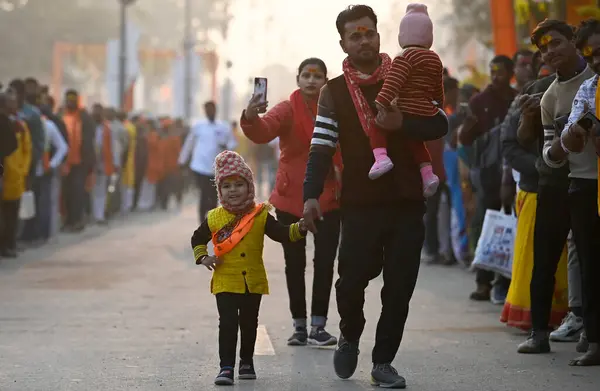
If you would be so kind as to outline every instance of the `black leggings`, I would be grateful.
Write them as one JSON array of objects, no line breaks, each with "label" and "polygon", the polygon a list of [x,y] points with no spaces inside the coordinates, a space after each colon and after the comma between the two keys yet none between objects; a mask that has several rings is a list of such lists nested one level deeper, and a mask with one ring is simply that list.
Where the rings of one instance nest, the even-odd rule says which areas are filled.
[{"label": "black leggings", "polygon": [[218,293],[216,296],[217,306],[219,314],[219,348],[220,364],[221,368],[226,367],[235,367],[235,361],[238,332],[239,328],[241,336],[240,353],[241,365],[248,364],[253,364],[253,356],[257,335],[258,317],[262,295],[248,293],[244,294],[230,293]]}]

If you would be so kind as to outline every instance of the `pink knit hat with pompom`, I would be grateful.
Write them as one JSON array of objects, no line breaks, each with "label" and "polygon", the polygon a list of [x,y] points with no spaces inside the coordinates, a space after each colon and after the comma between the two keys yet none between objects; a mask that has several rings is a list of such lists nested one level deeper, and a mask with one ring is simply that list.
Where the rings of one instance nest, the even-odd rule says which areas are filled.
[{"label": "pink knit hat with pompom", "polygon": [[398,41],[401,47],[404,48],[408,46],[417,46],[429,49],[433,43],[433,25],[428,13],[426,5],[419,3],[412,3],[407,6],[407,10],[405,15],[400,22]]},{"label": "pink knit hat with pompom", "polygon": [[[245,161],[242,156],[235,152],[226,150],[220,153],[215,159],[214,166],[215,174],[215,178],[219,199],[223,207],[227,210],[233,213],[236,213],[245,211],[254,204],[255,192],[254,180],[252,171]],[[234,176],[242,177],[248,184],[248,197],[241,205],[233,206],[228,204],[221,196],[221,186],[224,180],[224,179]]]}]

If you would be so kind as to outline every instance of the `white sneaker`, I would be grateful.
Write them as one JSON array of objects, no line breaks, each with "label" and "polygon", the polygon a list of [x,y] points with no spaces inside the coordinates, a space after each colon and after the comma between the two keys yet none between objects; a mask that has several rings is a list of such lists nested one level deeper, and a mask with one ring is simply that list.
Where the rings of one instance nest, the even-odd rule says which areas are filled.
[{"label": "white sneaker", "polygon": [[575,342],[579,341],[580,334],[582,333],[584,326],[583,322],[583,318],[575,316],[572,312],[569,312],[562,322],[561,326],[550,334],[550,340],[556,342]]}]

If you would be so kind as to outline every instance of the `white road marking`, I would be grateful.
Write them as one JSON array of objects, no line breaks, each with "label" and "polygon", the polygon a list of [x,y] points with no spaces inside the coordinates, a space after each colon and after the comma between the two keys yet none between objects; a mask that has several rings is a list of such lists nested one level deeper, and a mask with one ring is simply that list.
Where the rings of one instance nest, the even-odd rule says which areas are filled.
[{"label": "white road marking", "polygon": [[259,325],[257,329],[257,338],[255,346],[255,350],[254,355],[268,355],[272,356],[275,355],[275,352],[267,331],[266,327],[263,325]]}]

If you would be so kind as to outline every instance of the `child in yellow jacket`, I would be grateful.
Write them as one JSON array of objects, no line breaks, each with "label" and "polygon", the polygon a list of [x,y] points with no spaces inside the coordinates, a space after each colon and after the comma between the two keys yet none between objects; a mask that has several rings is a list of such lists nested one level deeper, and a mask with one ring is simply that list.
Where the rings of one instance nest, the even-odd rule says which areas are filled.
[{"label": "child in yellow jacket", "polygon": [[[241,335],[239,379],[256,379],[253,357],[257,333],[259,309],[262,295],[269,293],[268,281],[262,257],[265,234],[276,242],[294,242],[303,238],[307,231],[303,220],[289,226],[282,225],[270,214],[268,205],[255,203],[254,180],[252,172],[242,157],[234,151],[224,151],[215,158],[215,181],[221,206],[210,211],[200,226],[194,233],[191,240],[196,264],[205,266],[213,272],[211,283],[211,291],[216,297],[219,319],[219,341],[220,371],[214,383],[218,385],[229,385],[233,384],[238,329],[238,324]],[[215,256],[208,255],[207,245],[212,239]]]},{"label": "child in yellow jacket", "polygon": [[7,107],[3,107],[2,110],[6,110],[10,115],[10,122],[12,129],[15,133],[17,141],[17,149],[3,160],[4,174],[2,192],[2,199],[0,205],[3,222],[0,232],[0,254],[4,257],[11,257],[13,258],[17,256],[16,245],[16,238],[21,197],[25,190],[28,174],[30,169],[32,153],[32,145],[30,132],[25,122],[16,117],[16,101],[14,95],[10,92],[5,95]]}]

